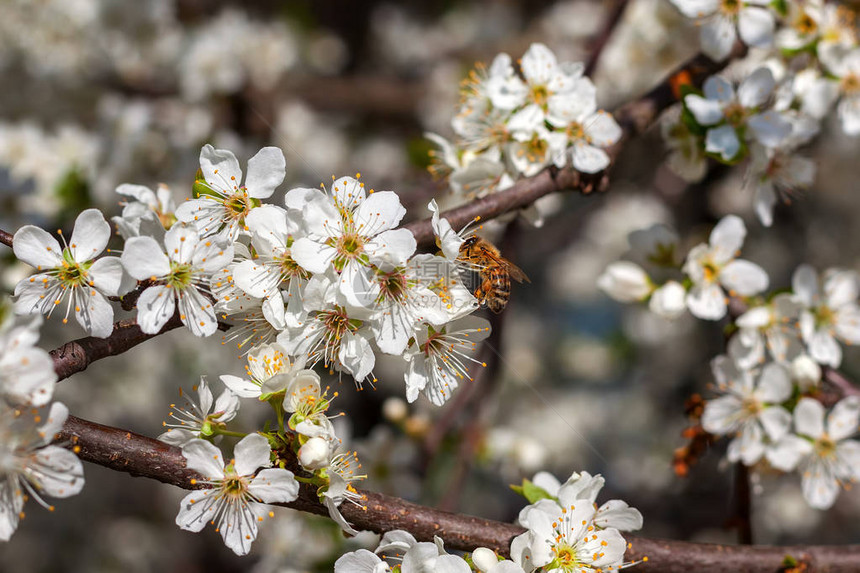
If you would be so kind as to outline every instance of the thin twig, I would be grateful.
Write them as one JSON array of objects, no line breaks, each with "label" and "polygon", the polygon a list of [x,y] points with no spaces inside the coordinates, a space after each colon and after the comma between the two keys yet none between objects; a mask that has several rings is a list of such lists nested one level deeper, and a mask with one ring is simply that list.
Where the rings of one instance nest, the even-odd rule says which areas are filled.
[{"label": "thin twig", "polygon": [[583,74],[591,77],[596,69],[604,49],[611,38],[625,11],[629,0],[617,0],[614,5],[610,14],[607,19],[603,29],[599,35],[595,38],[591,46],[590,55],[585,67]]},{"label": "thin twig", "polygon": [[13,244],[13,235],[3,230],[0,230],[0,243],[1,243],[11,248]]},{"label": "thin twig", "polygon": [[753,545],[751,492],[749,471],[746,465],[741,462],[735,464],[734,497],[734,515],[732,521],[732,525],[736,527],[738,531],[738,543],[746,545]]}]

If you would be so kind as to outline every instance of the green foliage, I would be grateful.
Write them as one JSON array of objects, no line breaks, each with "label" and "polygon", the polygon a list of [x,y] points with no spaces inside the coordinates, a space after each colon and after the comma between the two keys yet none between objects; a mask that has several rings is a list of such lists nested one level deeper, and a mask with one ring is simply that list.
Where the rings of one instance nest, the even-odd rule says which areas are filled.
[{"label": "green foliage", "polygon": [[60,220],[73,220],[80,212],[92,206],[90,191],[88,182],[81,172],[76,168],[71,168],[59,181],[55,189],[55,194],[59,202],[60,208]]},{"label": "green foliage", "polygon": [[522,486],[510,485],[511,489],[528,500],[531,505],[542,499],[553,499],[555,498],[542,488],[536,485],[528,479],[523,479]]}]

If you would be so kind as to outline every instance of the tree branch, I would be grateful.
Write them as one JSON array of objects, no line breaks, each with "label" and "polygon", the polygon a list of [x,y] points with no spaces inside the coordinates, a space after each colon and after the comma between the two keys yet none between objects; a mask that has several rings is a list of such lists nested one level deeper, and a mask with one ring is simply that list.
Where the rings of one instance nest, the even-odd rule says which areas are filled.
[{"label": "tree branch", "polygon": [[0,243],[1,243],[11,248],[13,243],[13,235],[5,231],[0,230]]},{"label": "tree branch", "polygon": [[611,12],[607,19],[601,32],[593,41],[591,48],[591,52],[583,73],[586,76],[592,76],[598,64],[604,49],[610,40],[624,13],[629,0],[616,0]]},{"label": "tree branch", "polygon": [[135,319],[128,319],[115,322],[112,334],[106,338],[86,337],[69,342],[50,352],[59,381],[67,378],[76,373],[85,370],[93,361],[123,353],[145,341],[183,325],[177,312],[157,334],[147,334],[142,332]]},{"label": "tree branch", "polygon": [[[779,570],[786,556],[808,564],[808,571],[856,572],[860,557],[860,546],[805,546],[783,547],[759,546],[732,546],[640,538],[627,534],[626,538],[631,545],[626,558],[637,559],[647,556],[649,560],[636,568],[643,571],[716,573],[729,570],[771,573]],[[360,530],[370,530],[380,533],[396,529],[407,530],[420,540],[431,541],[437,535],[444,539],[447,548],[469,551],[482,545],[507,556],[511,540],[525,530],[517,526],[471,516],[450,513],[411,503],[401,499],[372,492],[360,491],[365,497],[363,508],[345,502],[341,507],[344,517]],[[73,445],[82,460],[140,477],[145,477],[186,489],[192,489],[191,480],[201,476],[188,469],[179,448],[124,430],[102,425],[70,416],[58,438],[59,442]],[[320,515],[328,515],[325,507],[320,504],[312,486],[303,485],[298,499],[283,506]]]}]

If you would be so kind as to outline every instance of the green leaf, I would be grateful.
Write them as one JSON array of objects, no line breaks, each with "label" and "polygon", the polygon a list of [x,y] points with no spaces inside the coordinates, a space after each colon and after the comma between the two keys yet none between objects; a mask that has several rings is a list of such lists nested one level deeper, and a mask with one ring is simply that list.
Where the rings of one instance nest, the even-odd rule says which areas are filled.
[{"label": "green leaf", "polygon": [[530,480],[524,479],[521,486],[512,485],[510,486],[512,490],[526,498],[531,503],[535,503],[542,499],[556,499],[547,492],[547,491],[531,482]]}]

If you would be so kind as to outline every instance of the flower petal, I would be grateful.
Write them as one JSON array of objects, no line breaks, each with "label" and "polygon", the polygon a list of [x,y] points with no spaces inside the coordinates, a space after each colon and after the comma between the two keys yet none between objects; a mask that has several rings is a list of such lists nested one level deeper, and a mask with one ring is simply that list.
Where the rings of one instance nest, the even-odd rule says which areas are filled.
[{"label": "flower petal", "polygon": [[716,61],[722,61],[728,56],[736,39],[736,33],[734,25],[730,19],[717,15],[709,19],[701,26],[700,33],[700,37],[701,49],[707,56]]},{"label": "flower petal", "polygon": [[220,450],[215,446],[209,442],[201,439],[196,439],[187,443],[182,449],[182,454],[186,461],[186,466],[191,469],[210,479],[220,479],[224,477],[224,461]]},{"label": "flower petal", "polygon": [[737,259],[727,264],[722,270],[719,275],[720,281],[729,291],[732,294],[736,293],[742,296],[751,296],[762,292],[768,288],[769,280],[767,273],[759,266],[751,262],[741,259]]},{"label": "flower petal", "polygon": [[860,422],[860,399],[854,395],[843,399],[834,406],[827,418],[827,432],[830,438],[836,441],[842,440],[855,434],[858,429],[858,422]]},{"label": "flower petal", "polygon": [[727,311],[727,306],[725,295],[719,286],[711,284],[712,285],[695,285],[688,293],[686,299],[687,305],[691,313],[698,318],[709,320],[718,320],[724,317]]},{"label": "flower petal", "polygon": [[750,46],[757,47],[763,47],[767,46],[773,42],[775,23],[774,18],[770,11],[765,8],[748,6],[741,9],[738,19],[738,32],[743,42]]},{"label": "flower petal", "polygon": [[195,287],[189,285],[180,295],[178,301],[178,306],[181,321],[195,336],[202,337],[206,337],[213,334],[217,331],[218,325],[217,318],[211,301],[206,297]]},{"label": "flower petal", "polygon": [[721,158],[726,161],[732,160],[736,156],[740,150],[740,143],[735,128],[730,125],[723,125],[716,128],[709,129],[706,136],[705,147],[706,152],[720,154]]},{"label": "flower petal", "polygon": [[25,225],[16,232],[13,238],[13,252],[18,259],[40,270],[47,268],[53,268],[62,265],[62,249],[56,239],[46,231],[33,225]]},{"label": "flower petal", "polygon": [[833,504],[840,491],[840,487],[836,477],[831,472],[829,468],[822,463],[818,462],[810,464],[802,473],[802,488],[804,496],[811,507],[818,509],[829,509]]},{"label": "flower petal", "polygon": [[735,258],[742,246],[747,232],[743,221],[737,215],[729,215],[721,219],[711,232],[709,239],[709,243],[714,252],[713,256],[716,263],[725,263]]},{"label": "flower petal", "polygon": [[798,403],[794,411],[794,415],[795,429],[797,433],[813,439],[817,439],[823,435],[825,431],[824,412],[824,406],[817,400],[810,398],[801,398]]},{"label": "flower petal", "polygon": [[284,155],[281,149],[276,147],[264,147],[248,161],[245,185],[250,196],[259,199],[269,198],[275,190],[284,180],[286,163]]},{"label": "flower petal", "polygon": [[249,484],[249,492],[260,500],[265,503],[285,503],[293,501],[297,498],[299,490],[299,484],[291,471],[279,468],[271,468],[260,471]]},{"label": "flower petal", "polygon": [[145,289],[137,301],[137,321],[144,333],[155,334],[168,322],[175,312],[175,301],[173,289],[163,285],[157,285]]},{"label": "flower petal", "polygon": [[99,209],[86,209],[77,217],[69,246],[70,251],[75,261],[80,262],[89,261],[102,252],[106,248],[112,230]]},{"label": "flower petal", "polygon": [[685,104],[700,125],[709,126],[719,123],[724,117],[722,106],[724,105],[719,101],[714,99],[707,99],[696,94],[689,94],[684,99]]},{"label": "flower petal", "polygon": [[215,190],[229,194],[239,189],[242,178],[242,172],[237,159],[230,150],[218,149],[207,143],[201,150],[199,159],[204,178]]},{"label": "flower petal", "polygon": [[573,168],[585,173],[596,173],[606,168],[610,163],[610,159],[606,152],[596,147],[577,141],[573,146],[571,151]]},{"label": "flower petal", "polygon": [[254,473],[258,468],[271,466],[270,456],[271,452],[271,448],[268,439],[261,435],[253,432],[237,443],[234,449],[235,467],[236,473],[241,476],[250,475]]},{"label": "flower petal", "polygon": [[90,335],[100,338],[106,338],[112,333],[114,313],[113,308],[104,295],[94,289],[84,287],[76,290],[75,315],[78,322]]}]

